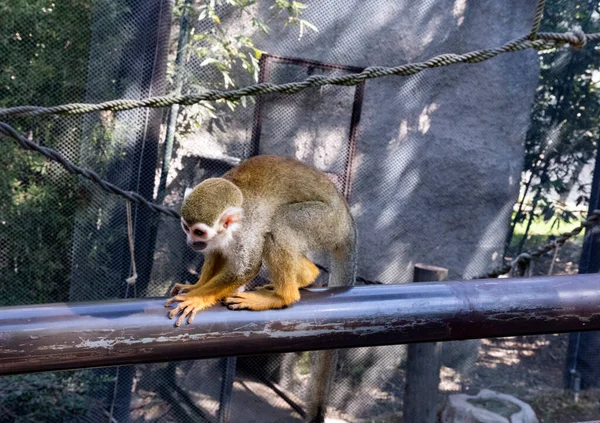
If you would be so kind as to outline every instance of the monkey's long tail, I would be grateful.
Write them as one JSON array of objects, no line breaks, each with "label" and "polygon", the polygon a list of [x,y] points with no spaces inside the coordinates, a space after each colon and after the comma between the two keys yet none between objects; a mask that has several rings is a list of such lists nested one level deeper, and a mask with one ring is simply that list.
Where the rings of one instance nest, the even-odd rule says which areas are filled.
[{"label": "monkey's long tail", "polygon": [[313,376],[311,380],[311,385],[309,393],[309,397],[307,402],[308,406],[305,419],[305,423],[324,423],[326,414],[326,409],[333,378],[337,364],[338,358],[338,350],[328,350],[314,353],[315,361],[313,368]]},{"label": "monkey's long tail", "polygon": [[[311,385],[309,390],[308,407],[305,419],[306,423],[324,423],[327,409],[327,405],[336,368],[338,359],[338,350],[328,350],[315,353],[315,361],[312,372]],[[353,285],[356,279],[356,269],[357,233],[354,221],[350,217],[350,228],[347,242],[332,254],[330,275],[328,286],[331,287]]]}]

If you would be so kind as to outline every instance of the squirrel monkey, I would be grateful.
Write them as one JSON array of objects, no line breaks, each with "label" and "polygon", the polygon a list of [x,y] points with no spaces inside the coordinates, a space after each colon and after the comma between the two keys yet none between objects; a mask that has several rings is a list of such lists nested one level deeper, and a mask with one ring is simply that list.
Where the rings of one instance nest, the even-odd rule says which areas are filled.
[{"label": "squirrel monkey", "polygon": [[[198,312],[221,301],[232,310],[266,310],[286,307],[300,299],[300,289],[313,283],[320,271],[305,255],[310,251],[326,251],[331,256],[330,287],[351,285],[355,282],[356,262],[356,228],[345,199],[325,174],[294,159],[265,155],[252,158],[218,178],[207,179],[195,187],[183,201],[181,212],[181,224],[190,247],[205,254],[205,261],[197,284],[176,284],[171,293],[173,297],[166,302],[166,306],[178,303],[169,313],[169,319],[179,315],[176,323],[177,327],[187,319],[190,324]],[[316,367],[307,420],[313,422],[323,421],[327,396],[337,359],[336,351],[322,351],[317,354]],[[237,292],[237,290],[258,275],[263,261],[269,270],[271,283],[252,292]]]}]

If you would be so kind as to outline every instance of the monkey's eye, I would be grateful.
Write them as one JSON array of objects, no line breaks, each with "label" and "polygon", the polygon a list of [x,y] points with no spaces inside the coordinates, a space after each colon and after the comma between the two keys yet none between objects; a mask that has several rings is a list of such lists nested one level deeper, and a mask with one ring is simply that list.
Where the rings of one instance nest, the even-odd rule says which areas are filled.
[{"label": "monkey's eye", "polygon": [[189,227],[186,225],[184,224],[182,225],[185,232],[189,232]]},{"label": "monkey's eye", "polygon": [[194,231],[194,235],[199,236],[197,237],[202,237],[204,234],[204,232],[198,229],[195,229]]}]

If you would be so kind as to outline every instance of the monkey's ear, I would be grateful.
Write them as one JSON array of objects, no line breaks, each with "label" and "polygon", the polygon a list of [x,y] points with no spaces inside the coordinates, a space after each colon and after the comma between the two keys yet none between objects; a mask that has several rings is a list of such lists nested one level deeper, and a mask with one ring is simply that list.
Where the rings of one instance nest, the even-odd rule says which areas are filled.
[{"label": "monkey's ear", "polygon": [[229,228],[234,224],[240,221],[243,217],[243,209],[238,207],[228,207],[222,214],[219,219],[219,224],[225,229]]},{"label": "monkey's ear", "polygon": [[186,187],[184,193],[184,199],[188,197],[188,196],[193,190],[193,188]]}]

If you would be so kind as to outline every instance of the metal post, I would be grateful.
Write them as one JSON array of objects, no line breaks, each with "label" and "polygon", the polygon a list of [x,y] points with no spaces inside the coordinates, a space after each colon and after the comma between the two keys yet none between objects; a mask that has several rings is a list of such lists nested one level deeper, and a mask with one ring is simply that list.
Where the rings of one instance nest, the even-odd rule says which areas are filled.
[{"label": "metal post", "polygon": [[[126,44],[121,66],[120,82],[123,92],[136,89],[141,97],[147,97],[164,94],[165,87],[168,50],[172,11],[172,0],[154,0],[141,7],[139,0],[127,0],[127,4],[132,12],[130,24],[137,35]],[[155,171],[163,110],[143,109],[136,112],[129,112],[117,119],[132,125],[139,125],[139,129],[127,142],[134,146],[128,184],[128,188],[139,193],[147,199],[152,199],[155,185]],[[133,214],[134,237],[137,265],[139,272],[135,288],[140,295],[144,296],[149,282],[154,258],[153,227],[149,222],[153,222],[154,216],[147,208],[135,206]],[[119,368],[116,374],[115,388],[111,400],[111,414],[119,423],[129,422],[131,394],[135,369],[131,367]],[[130,275],[130,264],[128,259],[121,261],[123,279]],[[132,293],[122,283],[125,298]],[[141,118],[136,123],[133,114]],[[125,241],[122,248],[128,248]]]},{"label": "metal post", "polygon": [[[189,10],[192,6],[194,0],[185,0],[183,10],[179,22],[180,27],[179,32],[177,50],[175,62],[174,88],[173,95],[177,95],[181,94],[184,82],[185,53],[188,45],[190,32],[189,17]],[[167,122],[162,166],[158,188],[157,202],[162,203],[166,194],[166,183],[171,159],[173,152],[173,147],[177,120],[180,104],[173,104],[170,108]]]},{"label": "metal post", "polygon": [[229,357],[223,360],[224,369],[220,395],[218,417],[218,423],[229,423],[231,411],[231,402],[233,390],[233,383],[235,378],[237,358],[235,357]]},{"label": "metal post", "polygon": [[[437,422],[438,389],[440,378],[440,343],[420,343],[409,345],[407,349],[407,365],[404,398],[404,422],[409,423],[433,423]],[[448,269],[422,264],[416,264],[414,270],[414,282],[446,281],[448,277]]]},{"label": "metal post", "polygon": [[[600,386],[600,357],[598,353],[600,346],[600,332],[589,332],[587,333],[574,333],[569,336],[569,341],[566,364],[563,378],[565,389],[575,389],[575,383],[580,384],[581,389],[585,389]],[[600,229],[597,225],[586,230],[579,266],[579,274],[596,274],[600,272]],[[590,198],[589,213],[600,208],[600,151],[597,151]]]}]

